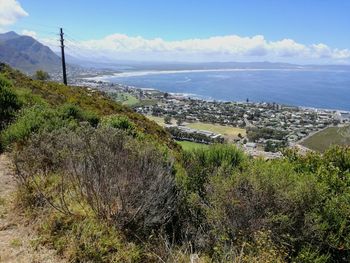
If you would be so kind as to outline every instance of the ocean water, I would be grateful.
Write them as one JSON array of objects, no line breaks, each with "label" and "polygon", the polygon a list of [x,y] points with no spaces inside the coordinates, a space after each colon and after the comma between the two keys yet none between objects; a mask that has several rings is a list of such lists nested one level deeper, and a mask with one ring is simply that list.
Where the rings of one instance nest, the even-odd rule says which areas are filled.
[{"label": "ocean water", "polygon": [[114,75],[116,76],[103,77],[103,79],[116,83],[124,84],[144,88],[154,88],[165,92],[191,94],[190,96],[216,100],[233,101],[244,101],[248,98],[250,101],[259,102],[274,102],[283,104],[310,107],[332,109],[338,109],[350,111],[350,71],[338,70],[296,70],[221,70],[173,71],[159,72],[155,71],[141,72],[128,72]]}]

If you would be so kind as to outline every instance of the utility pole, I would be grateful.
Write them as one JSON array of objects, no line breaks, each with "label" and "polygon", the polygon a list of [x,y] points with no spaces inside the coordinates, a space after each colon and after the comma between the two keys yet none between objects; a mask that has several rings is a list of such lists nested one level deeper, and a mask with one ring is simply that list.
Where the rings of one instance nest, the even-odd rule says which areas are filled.
[{"label": "utility pole", "polygon": [[67,81],[66,68],[65,58],[64,47],[64,40],[63,36],[64,36],[63,30],[64,29],[60,28],[60,34],[61,50],[62,67],[63,73],[63,82],[66,86],[67,85]]}]

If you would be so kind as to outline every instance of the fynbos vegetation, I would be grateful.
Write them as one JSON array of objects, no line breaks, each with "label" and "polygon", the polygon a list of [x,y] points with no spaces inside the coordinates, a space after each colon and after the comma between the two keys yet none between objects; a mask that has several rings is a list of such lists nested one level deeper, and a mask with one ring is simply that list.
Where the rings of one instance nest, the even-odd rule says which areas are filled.
[{"label": "fynbos vegetation", "polygon": [[[4,122],[1,140],[3,147],[12,152],[18,178],[20,182],[17,197],[18,206],[29,216],[36,217],[38,224],[39,243],[55,248],[58,254],[72,262],[188,262],[192,260],[198,262],[350,262],[350,148],[333,147],[323,154],[310,153],[302,156],[292,150],[285,152],[283,158],[274,160],[252,159],[234,146],[227,144],[214,144],[205,149],[182,152],[161,128],[123,107],[108,100],[101,94],[91,94],[109,107],[109,111],[83,101],[75,102],[69,94],[79,92],[81,98],[91,99],[82,90],[71,91],[69,87],[59,87],[49,82],[36,82],[31,86],[37,95],[31,95],[16,87],[19,76],[12,87],[5,88],[22,102],[14,107],[10,117]],[[46,85],[53,85],[61,95],[43,96],[39,91]],[[11,70],[6,76],[17,76]],[[8,108],[0,104],[1,112]]]}]

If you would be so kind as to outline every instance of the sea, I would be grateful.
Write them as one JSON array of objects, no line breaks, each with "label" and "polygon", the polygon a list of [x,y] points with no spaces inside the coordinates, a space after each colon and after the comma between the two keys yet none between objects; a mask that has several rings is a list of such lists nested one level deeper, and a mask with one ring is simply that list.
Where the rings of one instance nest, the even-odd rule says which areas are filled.
[{"label": "sea", "polygon": [[266,102],[297,106],[316,108],[345,110],[350,112],[350,71],[346,70],[302,69],[223,69],[219,70],[194,70],[160,71],[136,71],[117,73],[113,75],[99,77],[100,80],[148,89],[156,89],[164,92],[184,94],[190,97],[209,100],[228,101],[246,101],[247,99],[252,102]]}]

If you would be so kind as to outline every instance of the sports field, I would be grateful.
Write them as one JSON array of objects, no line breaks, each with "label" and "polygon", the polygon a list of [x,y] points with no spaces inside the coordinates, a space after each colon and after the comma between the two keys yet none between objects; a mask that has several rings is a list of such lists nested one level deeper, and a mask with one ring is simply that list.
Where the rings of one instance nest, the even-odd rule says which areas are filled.
[{"label": "sports field", "polygon": [[188,150],[201,149],[205,149],[209,147],[209,145],[205,144],[198,143],[194,142],[184,141],[177,141],[177,143],[181,145],[184,150]]},{"label": "sports field", "polygon": [[[146,116],[146,117],[151,120],[155,121],[158,125],[163,126],[165,126],[164,119],[164,117],[160,117],[149,115]],[[174,125],[176,124],[176,121],[173,117],[172,120],[171,120]]]},{"label": "sports field", "polygon": [[117,101],[123,104],[123,105],[132,106],[139,103],[140,101],[136,97],[129,94],[125,92],[119,92],[121,93],[117,93],[113,94],[113,98]]},{"label": "sports field", "polygon": [[239,133],[243,136],[246,136],[246,130],[241,128],[216,124],[205,123],[199,122],[195,122],[197,123],[190,123],[185,126],[192,128],[201,130],[205,130],[220,134],[231,139],[237,138]]},{"label": "sports field", "polygon": [[[185,124],[185,126],[191,128],[199,130],[204,130],[220,134],[227,138],[232,140],[233,139],[238,138],[238,134],[240,134],[245,137],[246,135],[246,130],[244,129],[235,127],[216,124],[207,123],[199,122],[195,122],[193,123],[189,123]],[[154,121],[158,124],[162,126],[164,126],[165,125],[163,117],[158,117],[150,115],[147,115],[147,119],[148,118]],[[172,122],[172,124],[176,125],[176,121],[173,117]]]}]

